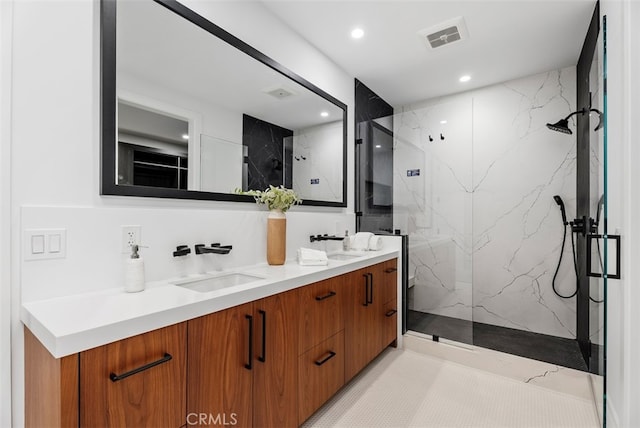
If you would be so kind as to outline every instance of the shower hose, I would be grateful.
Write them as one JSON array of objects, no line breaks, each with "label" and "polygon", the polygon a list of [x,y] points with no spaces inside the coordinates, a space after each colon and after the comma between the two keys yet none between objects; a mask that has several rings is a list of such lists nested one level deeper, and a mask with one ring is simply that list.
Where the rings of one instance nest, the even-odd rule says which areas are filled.
[{"label": "shower hose", "polygon": [[[577,293],[579,286],[577,263],[575,248],[575,244],[574,240],[573,231],[571,231],[571,241],[573,260],[573,265],[576,278],[576,289],[571,295],[565,296],[559,293],[557,289],[555,284],[558,273],[562,262],[565,245],[566,241],[566,237],[567,227],[568,223],[564,223],[563,237],[561,249],[557,267],[556,268],[552,281],[552,288],[555,294],[560,297],[564,299],[568,299],[574,297]],[[596,300],[589,296],[590,300],[595,303],[601,303],[605,300]],[[599,242],[597,242],[599,259],[601,260]]]}]

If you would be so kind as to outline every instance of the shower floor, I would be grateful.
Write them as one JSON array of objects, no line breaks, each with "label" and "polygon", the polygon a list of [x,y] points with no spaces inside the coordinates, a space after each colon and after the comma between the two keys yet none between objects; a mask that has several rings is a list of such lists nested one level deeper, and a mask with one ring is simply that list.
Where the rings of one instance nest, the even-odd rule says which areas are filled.
[{"label": "shower floor", "polygon": [[414,331],[455,341],[495,350],[583,371],[589,371],[581,353],[577,341],[570,339],[536,333],[438,315],[409,310],[407,316],[407,326],[408,330]]}]

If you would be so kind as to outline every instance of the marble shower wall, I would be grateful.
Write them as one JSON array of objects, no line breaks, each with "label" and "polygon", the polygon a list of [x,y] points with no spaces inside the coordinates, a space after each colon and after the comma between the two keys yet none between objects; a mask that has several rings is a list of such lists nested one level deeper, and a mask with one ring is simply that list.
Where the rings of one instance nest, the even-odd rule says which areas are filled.
[{"label": "marble shower wall", "polygon": [[[421,242],[423,250],[410,257],[414,268],[413,307],[418,310],[562,337],[575,337],[575,298],[562,300],[553,293],[551,283],[560,253],[563,229],[559,210],[552,195],[561,195],[571,219],[575,214],[575,137],[550,131],[544,124],[554,122],[575,110],[575,67],[568,67],[405,107],[396,116],[394,199],[397,212],[394,227],[408,232],[412,243]],[[558,291],[570,295],[575,289],[570,238],[567,233],[567,243],[556,282]],[[446,245],[450,240],[456,251],[432,250],[435,245]],[[408,177],[407,170],[418,168],[421,175]],[[442,260],[447,253],[456,260]]]},{"label": "marble shower wall", "polygon": [[293,187],[302,199],[312,199],[335,202],[341,202],[343,198],[343,163],[342,159],[343,129],[341,121],[329,123],[294,131],[293,142]]},{"label": "marble shower wall", "polygon": [[405,109],[396,119],[394,158],[394,226],[409,234],[410,256],[410,277],[414,284],[410,296],[410,309],[469,320],[472,316],[471,310],[472,300],[471,289],[472,275],[471,256],[472,234],[472,104],[470,100],[448,100],[435,105]]},{"label": "marble shower wall", "polygon": [[292,153],[293,131],[253,117],[243,113],[243,127],[242,132],[243,144],[248,152],[245,160],[248,165],[248,174],[247,187],[242,190],[265,190],[269,185],[291,187],[292,179]]}]

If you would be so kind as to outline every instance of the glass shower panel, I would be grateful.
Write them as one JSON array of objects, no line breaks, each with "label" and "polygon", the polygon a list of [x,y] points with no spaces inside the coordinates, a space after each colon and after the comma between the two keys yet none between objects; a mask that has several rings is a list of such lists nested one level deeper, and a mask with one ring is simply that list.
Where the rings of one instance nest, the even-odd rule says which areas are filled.
[{"label": "glass shower panel", "polygon": [[[599,114],[592,112],[589,122],[590,134],[590,206],[592,221],[591,234],[607,235],[604,205],[606,196],[605,177],[605,134],[606,128],[602,122],[602,129],[595,130],[600,120]],[[604,350],[604,335],[605,277],[589,277],[589,337],[591,344],[591,352],[589,364],[589,370],[596,374],[603,374]],[[603,31],[601,31],[598,37],[597,47],[594,53],[589,76],[591,99],[591,108],[603,112],[602,120],[605,120],[604,110],[603,57],[604,52]],[[605,266],[604,247],[608,244],[602,239],[593,239],[590,253],[592,271],[599,273],[607,272]]]},{"label": "glass shower panel", "polygon": [[472,215],[472,102],[468,99],[444,103],[416,106],[396,114],[394,121],[394,228],[409,234],[409,278],[407,326],[409,330],[465,343],[472,343],[471,259]]}]

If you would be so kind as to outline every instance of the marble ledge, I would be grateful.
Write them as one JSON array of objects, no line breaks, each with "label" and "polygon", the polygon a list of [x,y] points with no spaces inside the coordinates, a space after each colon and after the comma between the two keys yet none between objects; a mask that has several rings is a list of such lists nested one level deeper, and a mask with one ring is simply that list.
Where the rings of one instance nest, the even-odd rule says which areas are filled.
[{"label": "marble ledge", "polygon": [[108,289],[101,291],[22,303],[21,321],[40,341],[54,357],[59,358],[157,329],[280,293],[399,257],[397,249],[385,249],[380,251],[372,251],[361,257],[345,261],[330,261],[328,266],[300,266],[294,260],[281,266],[271,266],[264,264],[229,270],[265,278],[253,282],[220,290],[201,293],[171,284],[169,280],[180,280],[185,278],[177,278],[147,283],[144,291],[137,293],[126,293],[122,287]]}]

